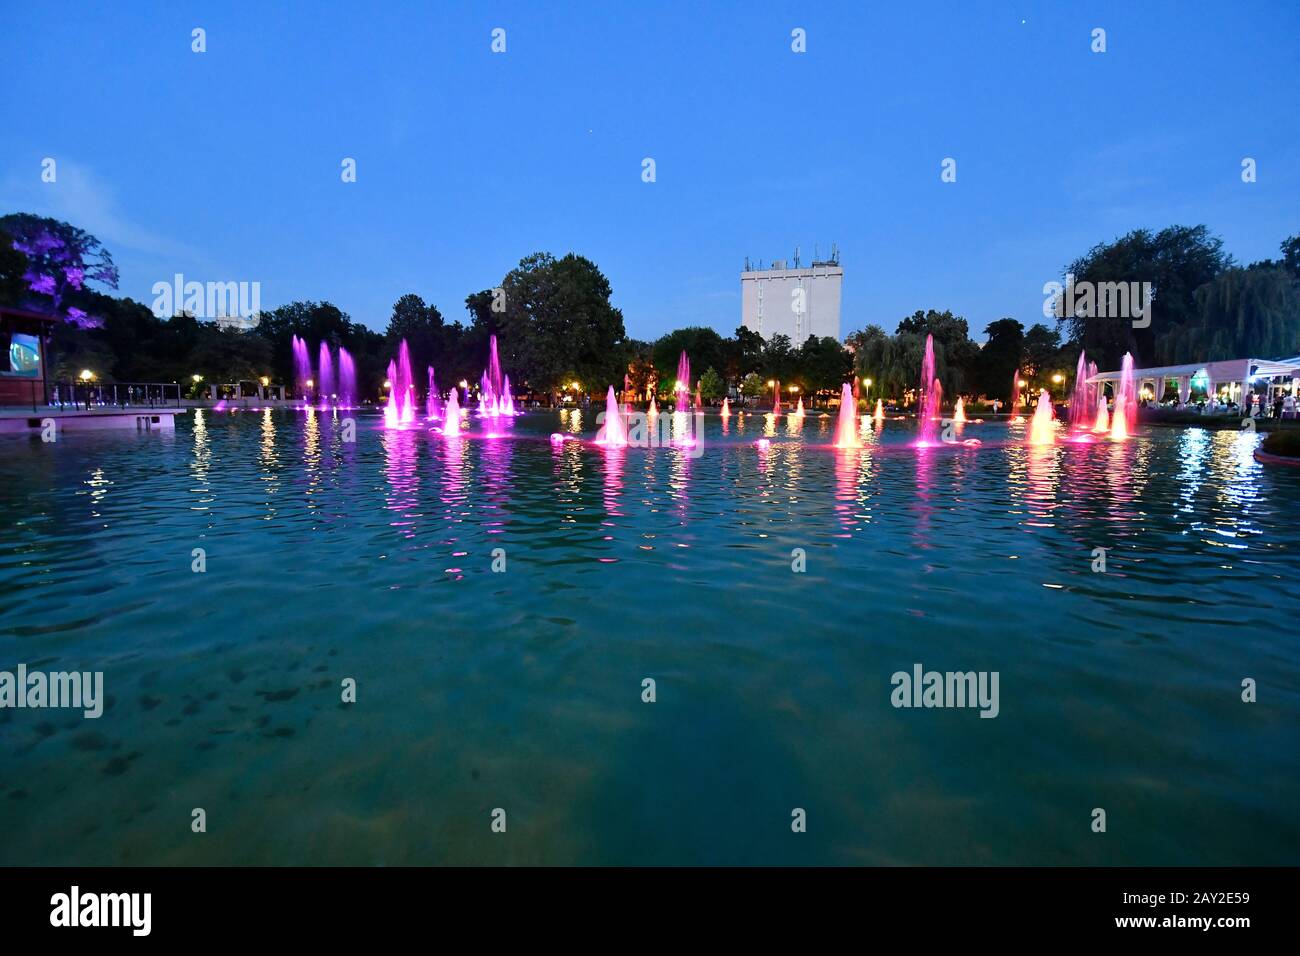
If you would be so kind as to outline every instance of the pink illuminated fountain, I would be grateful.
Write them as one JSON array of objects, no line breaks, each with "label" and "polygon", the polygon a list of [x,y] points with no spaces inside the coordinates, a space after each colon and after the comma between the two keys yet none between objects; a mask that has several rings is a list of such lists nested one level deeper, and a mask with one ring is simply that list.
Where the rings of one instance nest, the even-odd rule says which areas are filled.
[{"label": "pink illuminated fountain", "polygon": [[856,404],[853,398],[852,386],[848,383],[844,383],[842,387],[840,408],[837,426],[835,444],[837,448],[854,448],[860,445],[857,428]]},{"label": "pink illuminated fountain", "polygon": [[1131,353],[1125,353],[1121,365],[1121,376],[1115,396],[1114,410],[1112,415],[1110,437],[1114,440],[1121,441],[1127,439],[1132,433],[1136,423],[1137,409],[1137,398],[1134,380],[1134,365]]},{"label": "pink illuminated fountain", "polygon": [[1019,420],[1021,411],[1020,404],[1020,390],[1021,386],[1020,371],[1018,368],[1013,371],[1012,388],[1009,408],[1011,421],[1015,421]]},{"label": "pink illuminated fountain", "polygon": [[883,403],[882,399],[878,397],[875,407],[873,416],[876,424],[878,426],[882,425],[884,420]]},{"label": "pink illuminated fountain", "polygon": [[797,403],[797,406],[793,414],[797,417],[801,418],[805,416],[805,412],[802,400],[802,396],[800,396]]},{"label": "pink illuminated fountain", "polygon": [[698,412],[702,411],[703,406],[700,382],[697,381],[695,389],[694,406],[694,410]]},{"label": "pink illuminated fountain", "polygon": [[648,415],[652,417],[657,416],[659,412],[657,406],[656,398],[652,395],[648,411]]},{"label": "pink illuminated fountain", "polygon": [[690,380],[690,364],[687,354],[684,349],[680,354],[675,387],[676,399],[675,411],[684,413],[689,411]]},{"label": "pink illuminated fountain", "polygon": [[964,399],[959,396],[954,406],[953,417],[954,423],[966,423],[967,419],[964,410]]},{"label": "pink illuminated fountain", "polygon": [[503,378],[503,389],[500,404],[501,414],[509,416],[516,415],[509,378],[507,374]]},{"label": "pink illuminated fountain", "polygon": [[774,398],[773,415],[778,417],[781,413],[780,390],[780,384],[779,380],[775,380],[773,385],[774,389]]},{"label": "pink illuminated fountain", "polygon": [[1103,393],[1100,397],[1098,403],[1096,420],[1092,430],[1095,433],[1104,435],[1110,433],[1110,419],[1107,404],[1107,400]]},{"label": "pink illuminated fountain", "polygon": [[919,393],[918,422],[918,438],[916,444],[920,447],[927,447],[936,443],[938,416],[942,399],[942,387],[935,373],[935,361],[932,335],[927,334],[922,365]]},{"label": "pink illuminated fountain", "polygon": [[596,440],[597,444],[610,448],[627,446],[627,434],[613,386],[608,387],[604,425]]},{"label": "pink illuminated fountain", "polygon": [[415,419],[414,405],[415,401],[414,386],[409,347],[404,338],[400,343],[396,368],[396,378],[392,380],[394,392],[398,394],[397,404],[400,424],[404,425],[413,423]]},{"label": "pink illuminated fountain", "polygon": [[1088,427],[1087,418],[1095,406],[1092,394],[1092,387],[1086,383],[1089,377],[1088,366],[1085,353],[1081,350],[1077,363],[1074,383],[1069,408],[1069,425],[1072,430],[1079,429],[1084,429]]},{"label": "pink illuminated fountain", "polygon": [[1055,443],[1055,412],[1051,402],[1050,393],[1044,388],[1040,393],[1034,415],[1030,425],[1028,441],[1034,445],[1049,445]]},{"label": "pink illuminated fountain", "polygon": [[725,396],[720,411],[720,417],[725,418],[730,417],[729,399]]},{"label": "pink illuminated fountain", "polygon": [[450,438],[459,437],[461,431],[460,412],[457,387],[452,387],[446,404],[442,432],[444,436]]}]

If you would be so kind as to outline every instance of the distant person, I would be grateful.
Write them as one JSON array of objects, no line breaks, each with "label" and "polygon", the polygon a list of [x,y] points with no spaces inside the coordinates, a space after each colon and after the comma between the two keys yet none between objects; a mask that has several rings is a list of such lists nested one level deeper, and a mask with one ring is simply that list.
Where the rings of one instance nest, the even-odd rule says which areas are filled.
[{"label": "distant person", "polygon": [[1283,407],[1283,397],[1281,393],[1278,393],[1275,397],[1273,403],[1273,417],[1276,419],[1281,419]]},{"label": "distant person", "polygon": [[1283,399],[1282,404],[1282,416],[1287,419],[1294,419],[1296,416],[1296,400],[1293,394],[1288,393]]}]

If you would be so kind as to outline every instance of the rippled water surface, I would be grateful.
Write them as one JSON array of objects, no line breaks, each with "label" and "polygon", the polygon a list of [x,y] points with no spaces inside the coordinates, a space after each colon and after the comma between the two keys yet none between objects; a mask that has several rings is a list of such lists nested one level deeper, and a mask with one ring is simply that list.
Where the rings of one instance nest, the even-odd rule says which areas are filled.
[{"label": "rippled water surface", "polygon": [[[0,863],[722,863],[1185,864],[1300,863],[1300,519],[1300,471],[1255,463],[1255,434],[1150,428],[1128,443],[1025,448],[1016,425],[969,424],[963,436],[984,444],[913,450],[909,423],[891,421],[851,453],[829,448],[834,421],[810,416],[800,425],[712,417],[698,458],[670,448],[611,451],[547,435],[595,428],[548,412],[522,417],[507,436],[449,442],[425,432],[384,433],[376,416],[358,415],[355,444],[331,414],[269,411],[182,416],[174,434],[65,434],[56,445],[0,437],[0,669],[103,670],[109,707],[98,721],[67,710],[0,709]],[[998,671],[1001,713],[989,720],[970,709],[894,709],[889,677],[918,663],[929,669]],[[190,833],[194,807],[206,810],[208,833]],[[790,832],[794,807],[807,810],[807,833]],[[1090,832],[1094,807],[1106,808],[1107,833]],[[356,679],[357,703],[340,703],[343,679]],[[1258,681],[1258,703],[1241,702],[1245,677]],[[505,808],[508,832],[492,834],[490,813]],[[642,679],[656,680],[657,701],[642,703]],[[1093,573],[1094,548],[1106,548],[1106,573]],[[206,573],[192,572],[193,549],[205,550]],[[806,573],[791,571],[795,548],[806,554]]]}]

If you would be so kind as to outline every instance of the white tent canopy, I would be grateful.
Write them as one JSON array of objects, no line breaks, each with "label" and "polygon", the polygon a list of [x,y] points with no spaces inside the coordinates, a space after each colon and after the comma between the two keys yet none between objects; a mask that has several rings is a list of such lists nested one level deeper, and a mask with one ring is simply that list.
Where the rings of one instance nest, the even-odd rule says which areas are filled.
[{"label": "white tent canopy", "polygon": [[[1172,379],[1176,382],[1180,402],[1185,403],[1190,393],[1190,382],[1199,377],[1205,381],[1207,392],[1214,394],[1216,386],[1229,386],[1229,392],[1250,390],[1250,382],[1259,381],[1267,382],[1277,377],[1292,378],[1292,388],[1300,378],[1300,355],[1290,359],[1276,360],[1249,358],[1146,368],[1133,370],[1133,380],[1138,383],[1151,381],[1157,398],[1163,395],[1166,381]],[[1089,384],[1115,383],[1122,378],[1122,370],[1098,372],[1087,380]]]}]

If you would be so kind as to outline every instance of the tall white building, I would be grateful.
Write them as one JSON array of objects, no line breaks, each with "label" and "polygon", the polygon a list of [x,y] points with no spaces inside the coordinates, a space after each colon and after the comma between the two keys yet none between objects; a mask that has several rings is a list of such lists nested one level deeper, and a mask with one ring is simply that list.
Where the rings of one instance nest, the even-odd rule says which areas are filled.
[{"label": "tall white building", "polygon": [[804,266],[800,264],[797,250],[792,266],[782,259],[765,268],[761,262],[756,270],[747,259],[741,276],[742,296],[742,324],[769,340],[776,334],[786,334],[797,349],[809,336],[841,338],[840,315],[843,272],[834,247],[830,258]]}]

